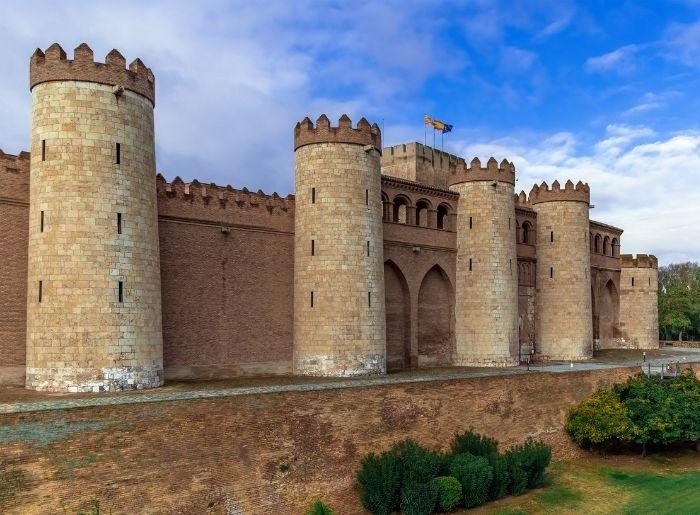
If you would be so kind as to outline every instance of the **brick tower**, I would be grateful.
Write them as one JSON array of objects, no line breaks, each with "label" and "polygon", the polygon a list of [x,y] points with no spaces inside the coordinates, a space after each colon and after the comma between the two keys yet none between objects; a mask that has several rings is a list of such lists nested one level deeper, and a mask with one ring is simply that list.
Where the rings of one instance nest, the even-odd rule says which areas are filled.
[{"label": "brick tower", "polygon": [[640,349],[655,349],[659,347],[658,321],[658,259],[652,255],[640,254],[636,256],[630,255],[621,255],[620,300],[620,325],[625,347]]},{"label": "brick tower", "polygon": [[334,376],[345,376],[384,373],[386,369],[386,344],[383,263],[383,236],[380,164],[381,134],[376,124],[371,126],[363,117],[354,129],[350,119],[343,114],[337,127],[331,127],[327,116],[321,115],[314,126],[308,118],[297,124],[294,131],[295,165],[294,342],[294,370],[296,374]]},{"label": "brick tower", "polygon": [[479,160],[474,158],[468,169],[463,161],[450,173],[448,180],[451,189],[459,193],[457,221],[457,254],[455,304],[455,323],[456,353],[453,364],[460,366],[512,366],[518,363],[518,306],[516,240],[516,223],[514,201],[515,168],[505,160],[499,165],[494,158],[489,159],[486,168],[482,168]]},{"label": "brick tower", "polygon": [[536,341],[535,350],[538,358],[546,360],[582,360],[592,357],[592,317],[589,236],[589,205],[590,191],[588,185],[580,182],[575,186],[568,180],[563,190],[555,180],[550,190],[545,182],[540,186],[535,185],[530,192],[529,201],[537,214],[536,313]]},{"label": "brick tower", "polygon": [[93,52],[85,43],[75,49],[74,60],[68,60],[63,49],[55,43],[45,53],[38,49],[31,58],[30,81],[32,100],[26,387],[52,391],[103,391],[153,387],[163,384],[160,272],[156,201],[153,110],[155,89],[153,73],[138,58],[126,68],[124,57],[114,49],[107,55],[105,64],[93,62]]}]

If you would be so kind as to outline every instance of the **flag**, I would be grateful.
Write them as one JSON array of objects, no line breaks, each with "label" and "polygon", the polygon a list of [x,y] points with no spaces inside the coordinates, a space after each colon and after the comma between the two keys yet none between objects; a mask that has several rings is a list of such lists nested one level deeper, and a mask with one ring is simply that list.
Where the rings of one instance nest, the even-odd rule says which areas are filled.
[{"label": "flag", "polygon": [[424,124],[428,125],[432,125],[434,129],[439,131],[443,133],[451,132],[453,129],[453,125],[434,119],[424,114]]}]

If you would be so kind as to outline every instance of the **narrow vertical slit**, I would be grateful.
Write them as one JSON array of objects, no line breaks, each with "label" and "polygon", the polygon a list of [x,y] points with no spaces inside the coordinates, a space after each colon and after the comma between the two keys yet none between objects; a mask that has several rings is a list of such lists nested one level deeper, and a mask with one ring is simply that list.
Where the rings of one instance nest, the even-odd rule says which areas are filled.
[{"label": "narrow vertical slit", "polygon": [[311,256],[314,256],[315,254],[315,240],[312,239],[311,242]]},{"label": "narrow vertical slit", "polygon": [[367,188],[365,191],[365,195],[366,205],[369,205],[369,191]]},{"label": "narrow vertical slit", "polygon": [[120,164],[121,160],[121,145],[120,143],[116,143],[115,160],[115,164]]},{"label": "narrow vertical slit", "polygon": [[469,217],[469,228],[472,229],[473,227],[473,218],[471,217]]},{"label": "narrow vertical slit", "polygon": [[371,307],[371,292],[368,292],[368,307]]},{"label": "narrow vertical slit", "polygon": [[38,302],[40,303],[42,302],[43,288],[43,281],[40,280],[38,284]]},{"label": "narrow vertical slit", "polygon": [[316,199],[316,191],[315,187],[312,187],[311,191],[312,203],[313,204],[315,203]]},{"label": "narrow vertical slit", "polygon": [[45,219],[44,211],[41,211],[40,214],[40,232],[43,233],[44,231],[44,217]]},{"label": "narrow vertical slit", "polygon": [[470,258],[469,261],[469,271],[472,271],[472,258]]},{"label": "narrow vertical slit", "polygon": [[119,303],[123,303],[124,296],[123,285],[123,281],[119,281],[118,286],[118,301]]},{"label": "narrow vertical slit", "polygon": [[44,161],[46,160],[46,140],[42,140],[41,145],[41,160]]},{"label": "narrow vertical slit", "polygon": [[366,248],[367,256],[371,255],[370,254],[370,242],[368,239],[366,243]]},{"label": "narrow vertical slit", "polygon": [[550,267],[550,278],[553,278],[553,267]]},{"label": "narrow vertical slit", "polygon": [[312,290],[310,293],[310,305],[313,309],[314,305],[314,293]]},{"label": "narrow vertical slit", "polygon": [[554,240],[554,234],[552,230],[550,233],[550,242],[553,242]]},{"label": "narrow vertical slit", "polygon": [[631,280],[631,285],[633,286],[635,285],[635,281],[633,276]]},{"label": "narrow vertical slit", "polygon": [[122,234],[122,213],[117,213],[117,234]]}]

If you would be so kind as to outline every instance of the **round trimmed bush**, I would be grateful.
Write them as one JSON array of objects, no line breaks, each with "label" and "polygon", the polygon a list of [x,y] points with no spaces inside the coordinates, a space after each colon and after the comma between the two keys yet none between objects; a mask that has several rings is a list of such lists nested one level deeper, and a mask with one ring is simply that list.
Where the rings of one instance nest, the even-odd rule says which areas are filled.
[{"label": "round trimmed bush", "polygon": [[404,440],[392,446],[391,451],[396,457],[401,467],[401,478],[402,484],[411,483],[427,483],[440,474],[443,463],[441,455],[434,451],[423,447],[413,440]]},{"label": "round trimmed bush", "polygon": [[470,508],[478,506],[485,503],[488,498],[489,489],[492,479],[492,471],[487,459],[483,457],[473,455],[469,453],[464,453],[454,456],[450,464],[449,469],[450,475],[456,478],[462,486],[464,506]]},{"label": "round trimmed bush", "polygon": [[437,505],[439,510],[443,512],[448,512],[458,507],[462,498],[462,487],[460,483],[455,477],[447,476],[439,476],[432,481],[437,485],[438,497]]}]

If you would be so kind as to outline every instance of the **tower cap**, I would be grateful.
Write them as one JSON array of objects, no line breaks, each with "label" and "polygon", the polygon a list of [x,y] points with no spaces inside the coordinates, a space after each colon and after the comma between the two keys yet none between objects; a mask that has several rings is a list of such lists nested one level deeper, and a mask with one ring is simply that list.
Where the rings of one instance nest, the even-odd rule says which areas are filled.
[{"label": "tower cap", "polygon": [[125,59],[116,49],[109,52],[105,59],[105,63],[94,62],[94,52],[87,44],[83,43],[74,50],[74,60],[68,60],[66,53],[59,44],[55,43],[44,52],[40,49],[36,50],[30,58],[30,90],[37,84],[54,81],[84,81],[122,87],[145,97],[155,105],[155,78],[151,69],[146,67],[141,60],[137,58],[127,68]]},{"label": "tower cap", "polygon": [[371,125],[364,117],[360,119],[355,129],[353,128],[351,119],[345,113],[340,117],[337,127],[332,127],[327,116],[323,114],[317,119],[315,127],[308,117],[295,125],[294,132],[294,150],[306,145],[321,143],[347,143],[373,147],[381,153],[381,131],[376,123]]}]

